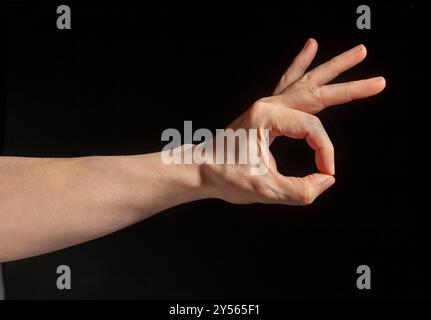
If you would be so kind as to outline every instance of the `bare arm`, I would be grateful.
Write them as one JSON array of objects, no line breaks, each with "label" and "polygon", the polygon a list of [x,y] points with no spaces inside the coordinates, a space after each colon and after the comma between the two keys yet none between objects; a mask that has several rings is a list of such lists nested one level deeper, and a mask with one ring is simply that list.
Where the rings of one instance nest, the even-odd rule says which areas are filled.
[{"label": "bare arm", "polygon": [[[56,159],[0,157],[0,262],[23,258],[52,251],[100,237],[137,222],[165,209],[179,204],[209,197],[218,198],[234,203],[279,203],[291,205],[308,205],[335,182],[334,148],[320,121],[314,114],[328,107],[371,96],[380,92],[385,86],[385,80],[381,77],[339,84],[326,85],[340,73],[354,66],[365,58],[366,51],[364,46],[359,46],[342,54],[305,74],[317,51],[317,41],[310,39],[283,76],[272,97],[259,100],[228,127],[234,129],[269,129],[271,141],[280,135],[306,140],[316,153],[316,165],[319,172],[305,177],[287,177],[280,174],[271,154],[266,175],[250,175],[250,164],[187,164],[167,165],[162,162],[160,153],[132,156],[92,157]],[[234,153],[245,153],[244,144]],[[255,143],[262,147],[262,139]]]},{"label": "bare arm", "polygon": [[166,165],[161,162],[159,153],[144,155],[128,156],[68,158],[61,159],[0,157],[0,262],[45,253],[99,237],[118,230],[170,207],[201,198],[199,176],[195,165]]}]

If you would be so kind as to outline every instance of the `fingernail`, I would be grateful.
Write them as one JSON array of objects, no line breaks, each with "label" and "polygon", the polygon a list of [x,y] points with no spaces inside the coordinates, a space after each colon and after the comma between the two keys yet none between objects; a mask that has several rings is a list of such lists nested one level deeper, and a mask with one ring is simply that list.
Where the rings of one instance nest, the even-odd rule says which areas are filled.
[{"label": "fingernail", "polygon": [[305,44],[303,48],[303,50],[305,50],[310,46],[311,42],[311,38],[309,38]]},{"label": "fingernail", "polygon": [[351,48],[351,53],[356,53],[361,51],[364,50],[365,46],[363,44],[359,44],[361,45],[358,45],[352,49]]},{"label": "fingernail", "polygon": [[319,179],[319,184],[326,189],[326,188],[330,187],[333,183],[334,182],[334,178],[331,176],[320,176]]},{"label": "fingernail", "polygon": [[375,78],[377,79],[384,84],[386,84],[386,79],[382,76],[377,77]]},{"label": "fingernail", "polygon": [[373,81],[373,82],[378,83],[380,92],[382,90],[386,87],[386,79],[384,77],[380,76],[377,76],[379,77],[374,77],[369,79]]}]

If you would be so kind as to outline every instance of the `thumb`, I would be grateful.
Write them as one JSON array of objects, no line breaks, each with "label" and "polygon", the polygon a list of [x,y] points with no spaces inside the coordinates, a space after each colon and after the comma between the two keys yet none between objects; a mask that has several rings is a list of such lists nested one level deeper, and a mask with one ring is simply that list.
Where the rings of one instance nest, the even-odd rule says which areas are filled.
[{"label": "thumb", "polygon": [[320,173],[315,173],[302,177],[286,177],[282,176],[284,186],[283,189],[285,193],[285,199],[286,204],[301,205],[306,205],[310,204],[321,194],[335,183],[335,179],[333,176]]}]

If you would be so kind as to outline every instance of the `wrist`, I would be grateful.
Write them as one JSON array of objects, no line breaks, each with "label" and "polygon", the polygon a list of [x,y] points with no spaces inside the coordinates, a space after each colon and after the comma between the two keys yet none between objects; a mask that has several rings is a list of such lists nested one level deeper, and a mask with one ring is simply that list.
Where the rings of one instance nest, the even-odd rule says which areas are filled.
[{"label": "wrist", "polygon": [[[202,165],[198,164],[193,161],[189,163],[174,164],[170,165],[175,167],[176,172],[175,176],[179,178],[180,188],[184,190],[188,195],[188,201],[193,201],[203,199],[208,197],[207,187],[203,178],[202,171]],[[193,159],[193,151],[195,146],[190,144],[191,145],[181,145],[181,158],[185,160],[186,154],[191,155],[191,159]]]},{"label": "wrist", "polygon": [[[200,164],[195,162],[193,156],[196,146],[192,144],[186,144],[178,147],[171,152],[169,157],[162,156],[162,153],[158,153],[163,172],[166,172],[170,180],[169,185],[175,186],[174,188],[181,191],[180,199],[186,197],[184,202],[188,202],[208,198],[214,198],[214,187],[212,181],[216,180],[207,175],[207,164]],[[170,157],[175,153],[178,157],[175,162]]]}]

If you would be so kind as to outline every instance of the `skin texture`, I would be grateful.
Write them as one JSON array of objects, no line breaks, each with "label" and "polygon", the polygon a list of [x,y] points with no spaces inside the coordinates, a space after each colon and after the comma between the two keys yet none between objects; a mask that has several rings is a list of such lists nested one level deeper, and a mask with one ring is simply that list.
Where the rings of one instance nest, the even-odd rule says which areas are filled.
[{"label": "skin texture", "polygon": [[[237,129],[266,128],[270,130],[270,142],[280,135],[296,139],[305,139],[314,151],[318,172],[305,177],[285,177],[278,172],[274,158],[271,154],[267,173],[263,175],[250,175],[250,166],[246,164],[184,164],[166,165],[161,160],[160,153],[131,156],[88,157],[72,158],[34,158],[0,157],[0,262],[20,259],[53,251],[94,239],[121,229],[166,209],[180,204],[206,198],[218,198],[233,203],[278,203],[290,205],[308,205],[335,182],[334,148],[320,121],[314,114],[328,107],[371,96],[381,92],[385,86],[385,80],[381,77],[338,84],[326,84],[342,72],[356,65],[366,57],[366,48],[360,45],[305,73],[317,53],[317,42],[310,38],[281,79],[272,96],[258,100],[243,114],[227,127]],[[195,146],[182,147],[182,153],[194,151]],[[238,151],[243,152],[241,144]]]}]

